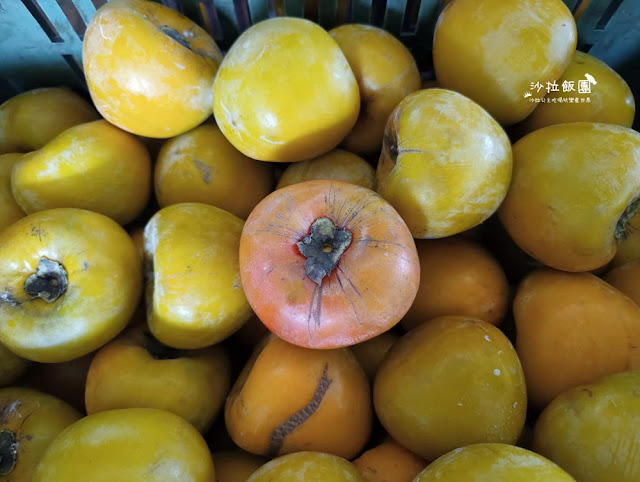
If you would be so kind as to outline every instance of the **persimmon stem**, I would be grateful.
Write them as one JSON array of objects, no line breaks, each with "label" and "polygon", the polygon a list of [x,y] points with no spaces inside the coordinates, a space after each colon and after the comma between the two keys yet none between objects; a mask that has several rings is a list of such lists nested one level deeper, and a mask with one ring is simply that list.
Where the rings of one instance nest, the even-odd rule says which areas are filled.
[{"label": "persimmon stem", "polygon": [[68,282],[66,270],[59,262],[44,257],[40,259],[36,272],[30,276],[25,280],[24,287],[25,291],[33,297],[42,299],[48,303],[53,303],[66,292]]},{"label": "persimmon stem", "polygon": [[17,450],[16,446],[15,435],[13,431],[6,429],[0,431],[0,476],[4,476],[10,474],[16,465],[17,459]]},{"label": "persimmon stem", "polygon": [[312,225],[310,234],[297,243],[298,248],[302,255],[306,257],[305,268],[307,274],[311,280],[320,285],[325,276],[329,276],[333,269],[335,269],[341,257],[352,241],[352,233],[345,228],[337,228],[331,219],[324,217],[316,220]]}]

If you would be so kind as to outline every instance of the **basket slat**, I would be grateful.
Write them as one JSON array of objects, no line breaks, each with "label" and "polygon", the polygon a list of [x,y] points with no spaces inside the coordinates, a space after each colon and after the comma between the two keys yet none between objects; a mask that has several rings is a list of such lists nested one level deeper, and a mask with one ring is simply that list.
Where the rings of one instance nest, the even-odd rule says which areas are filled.
[{"label": "basket slat", "polygon": [[404,17],[407,5],[407,0],[387,0],[386,9],[384,18],[383,27],[394,35],[399,36],[402,29]]},{"label": "basket slat", "polygon": [[372,8],[372,4],[371,0],[352,0],[351,21],[355,23],[360,23],[369,24],[371,21]]}]

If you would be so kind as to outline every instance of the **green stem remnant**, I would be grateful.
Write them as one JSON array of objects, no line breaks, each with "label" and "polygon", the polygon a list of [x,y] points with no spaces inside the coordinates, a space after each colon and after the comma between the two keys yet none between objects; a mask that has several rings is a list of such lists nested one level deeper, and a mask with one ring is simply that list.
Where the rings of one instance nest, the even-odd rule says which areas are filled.
[{"label": "green stem remnant", "polygon": [[629,223],[634,216],[640,208],[640,197],[632,201],[627,207],[624,212],[620,217],[617,223],[615,230],[615,238],[619,240],[625,238],[628,233],[629,229]]},{"label": "green stem remnant", "polygon": [[48,303],[53,303],[66,292],[68,281],[67,274],[63,266],[56,261],[51,260],[47,258],[41,258],[38,265],[36,273],[31,275],[25,280],[24,287],[25,291],[33,297],[37,297],[42,299]]},{"label": "green stem remnant", "polygon": [[0,476],[4,476],[10,474],[16,465],[17,459],[17,451],[14,433],[10,430],[5,429],[0,431]]},{"label": "green stem remnant", "polygon": [[312,224],[310,235],[304,237],[297,245],[301,254],[307,258],[305,265],[305,269],[311,280],[320,285],[324,276],[329,276],[332,270],[335,269],[342,255],[351,243],[352,239],[352,233],[345,228],[336,228],[335,224],[327,217],[319,218]]}]

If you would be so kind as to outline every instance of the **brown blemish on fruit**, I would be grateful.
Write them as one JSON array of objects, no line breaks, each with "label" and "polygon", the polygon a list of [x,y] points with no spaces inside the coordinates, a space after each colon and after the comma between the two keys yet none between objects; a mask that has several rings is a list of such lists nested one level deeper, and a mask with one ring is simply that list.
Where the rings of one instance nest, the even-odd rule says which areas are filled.
[{"label": "brown blemish on fruit", "polygon": [[210,184],[212,176],[212,167],[202,161],[198,159],[194,159],[193,162],[195,166],[200,172],[202,175],[203,183]]},{"label": "brown blemish on fruit", "polygon": [[332,381],[328,376],[328,363],[326,363],[321,377],[311,400],[307,405],[287,419],[286,421],[274,429],[269,438],[269,456],[273,457],[278,456],[283,445],[286,437],[303,424],[317,411]]},{"label": "brown blemish on fruit", "polygon": [[590,389],[586,388],[583,388],[582,391],[586,392],[591,399],[593,397],[593,393]]}]

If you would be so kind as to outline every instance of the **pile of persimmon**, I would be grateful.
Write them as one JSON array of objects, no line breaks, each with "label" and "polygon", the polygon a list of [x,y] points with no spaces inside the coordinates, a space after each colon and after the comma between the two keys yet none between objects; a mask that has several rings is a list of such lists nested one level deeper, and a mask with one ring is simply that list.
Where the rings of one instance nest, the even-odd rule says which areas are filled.
[{"label": "pile of persimmon", "polygon": [[[17,482],[445,481],[638,482],[640,470],[640,134],[631,128],[636,109],[627,83],[604,62],[578,50],[575,18],[561,0],[454,0],[440,12],[433,38],[434,79],[422,79],[417,65],[432,54],[416,44],[411,51],[389,32],[374,26],[345,24],[328,31],[310,20],[276,16],[243,31],[224,55],[212,37],[192,20],[159,3],[143,0],[112,0],[97,10],[86,29],[82,54],[89,95],[58,86],[23,92],[0,106],[0,479]],[[563,102],[565,92],[531,88],[592,78],[590,102]]]}]

